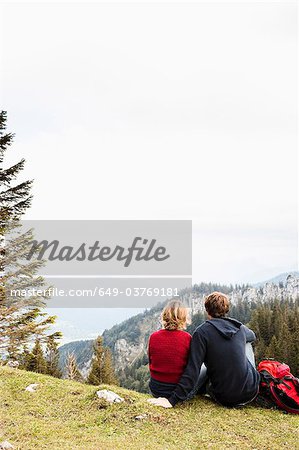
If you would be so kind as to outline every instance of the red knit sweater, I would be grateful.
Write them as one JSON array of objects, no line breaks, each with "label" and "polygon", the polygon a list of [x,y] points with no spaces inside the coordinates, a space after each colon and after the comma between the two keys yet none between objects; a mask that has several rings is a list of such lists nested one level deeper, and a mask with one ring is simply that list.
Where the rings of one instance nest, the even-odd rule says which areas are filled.
[{"label": "red knit sweater", "polygon": [[151,377],[156,380],[167,383],[177,383],[182,375],[187,364],[188,357],[191,338],[190,334],[184,331],[178,330],[171,331],[167,330],[160,330],[155,332],[150,336],[148,349],[149,355],[149,364]]}]

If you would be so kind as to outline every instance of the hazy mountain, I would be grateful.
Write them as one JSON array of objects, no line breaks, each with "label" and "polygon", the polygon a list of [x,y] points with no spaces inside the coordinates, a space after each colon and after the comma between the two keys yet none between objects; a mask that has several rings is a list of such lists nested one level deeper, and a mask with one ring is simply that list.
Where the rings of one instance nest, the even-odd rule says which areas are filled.
[{"label": "hazy mountain", "polygon": [[254,287],[260,287],[266,284],[267,283],[271,283],[275,284],[284,283],[286,280],[288,275],[292,275],[296,277],[299,277],[299,273],[298,271],[294,271],[292,272],[288,272],[282,273],[272,278],[265,281],[259,282],[252,285]]}]

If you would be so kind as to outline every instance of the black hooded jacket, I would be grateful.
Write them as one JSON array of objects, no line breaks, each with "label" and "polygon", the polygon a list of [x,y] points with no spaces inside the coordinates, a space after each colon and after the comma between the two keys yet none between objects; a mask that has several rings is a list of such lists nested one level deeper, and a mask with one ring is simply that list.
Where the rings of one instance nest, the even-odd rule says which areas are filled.
[{"label": "black hooded jacket", "polygon": [[174,406],[177,402],[186,400],[194,393],[198,380],[202,363],[205,363],[210,384],[209,390],[214,398],[220,403],[226,406],[232,406],[248,402],[254,398],[258,391],[259,383],[259,374],[246,357],[245,346],[247,342],[253,342],[256,338],[254,332],[236,320],[231,318],[212,318],[201,325],[196,329],[192,337],[188,362],[185,370],[176,388],[168,400]]}]

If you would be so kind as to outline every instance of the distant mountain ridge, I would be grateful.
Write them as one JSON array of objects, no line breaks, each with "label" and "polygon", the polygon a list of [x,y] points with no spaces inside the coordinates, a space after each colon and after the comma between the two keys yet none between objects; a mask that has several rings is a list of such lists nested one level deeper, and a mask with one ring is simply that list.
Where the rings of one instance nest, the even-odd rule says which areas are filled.
[{"label": "distant mountain ridge", "polygon": [[268,279],[265,281],[260,282],[252,284],[253,287],[260,287],[268,283],[278,284],[285,281],[287,279],[288,275],[292,275],[295,277],[299,277],[299,271],[291,271],[293,272],[288,272],[282,273],[272,278]]}]

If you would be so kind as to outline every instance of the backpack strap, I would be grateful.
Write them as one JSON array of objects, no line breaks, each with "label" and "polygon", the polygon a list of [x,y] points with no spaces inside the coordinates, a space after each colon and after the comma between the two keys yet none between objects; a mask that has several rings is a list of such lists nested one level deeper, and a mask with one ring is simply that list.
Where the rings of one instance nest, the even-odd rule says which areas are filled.
[{"label": "backpack strap", "polygon": [[[265,381],[269,386],[271,383],[271,382],[275,384],[275,385],[282,384],[288,389],[292,389],[290,387],[284,380],[293,380],[294,382],[294,377],[290,376],[285,376],[281,378],[276,378],[267,371],[265,370],[264,370],[260,372],[263,377],[263,381]],[[299,388],[299,383],[297,379],[295,377],[296,383],[294,383],[296,387],[298,386]]]},{"label": "backpack strap", "polygon": [[277,393],[273,384],[270,385],[270,390],[271,394],[275,400],[278,407],[290,413],[297,414],[299,414],[299,409],[295,409],[288,406],[283,402]]}]

